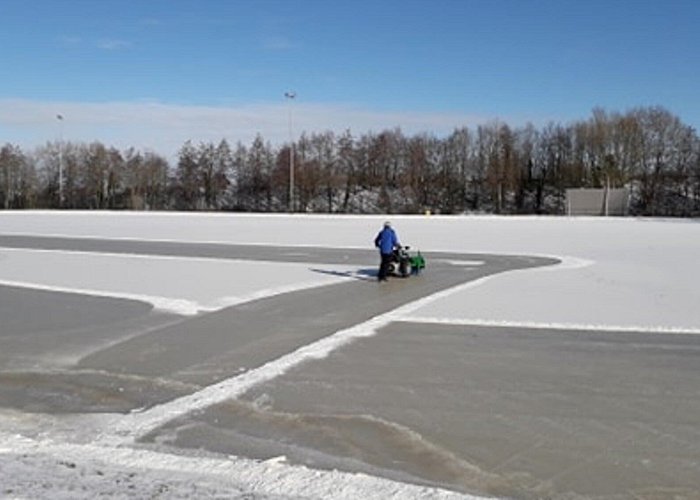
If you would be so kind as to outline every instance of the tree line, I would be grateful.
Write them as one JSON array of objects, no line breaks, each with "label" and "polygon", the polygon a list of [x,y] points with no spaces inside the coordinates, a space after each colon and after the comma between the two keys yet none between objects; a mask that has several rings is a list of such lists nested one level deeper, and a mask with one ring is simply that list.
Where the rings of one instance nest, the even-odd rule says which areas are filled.
[{"label": "tree line", "polygon": [[[530,124],[514,128],[502,122],[459,128],[443,139],[426,133],[407,136],[399,128],[355,136],[349,130],[339,135],[329,132],[303,134],[296,142],[274,146],[259,135],[249,144],[184,143],[173,166],[161,155],[130,148],[122,151],[99,143],[50,142],[27,153],[7,142],[0,150],[0,207],[7,209],[53,208],[78,209],[193,210],[224,210],[270,212],[406,213],[434,213],[565,214],[565,189],[570,188],[628,187],[631,195],[630,213],[637,216],[700,216],[700,140],[695,130],[662,107],[644,107],[621,113],[595,109],[589,118],[568,124],[550,123],[539,128]],[[290,160],[294,166],[294,189],[290,200]]]}]

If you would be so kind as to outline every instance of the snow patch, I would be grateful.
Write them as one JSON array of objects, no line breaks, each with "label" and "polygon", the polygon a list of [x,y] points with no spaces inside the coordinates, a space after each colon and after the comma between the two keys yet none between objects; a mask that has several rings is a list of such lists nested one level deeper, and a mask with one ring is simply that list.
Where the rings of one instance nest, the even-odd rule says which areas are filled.
[{"label": "snow patch", "polygon": [[683,334],[696,335],[700,334],[700,328],[669,327],[664,325],[621,325],[599,324],[553,323],[480,319],[413,316],[406,316],[400,321],[415,323],[420,323],[463,326],[477,326],[539,329],[611,332],[663,333],[668,334]]},{"label": "snow patch", "polygon": [[484,261],[472,260],[442,260],[439,262],[444,262],[454,266],[472,267],[476,267],[484,265]]},{"label": "snow patch", "polygon": [[[453,499],[474,500],[478,498],[441,489],[406,484],[361,474],[314,470],[303,466],[292,466],[284,463],[283,456],[262,462],[236,457],[227,459],[204,457],[189,457],[139,449],[102,447],[98,445],[58,443],[50,440],[36,440],[0,432],[0,478],[2,482],[0,493],[6,498],[92,499],[98,496],[142,498],[166,497],[171,498],[228,498],[241,496],[251,500],[333,498],[338,500],[371,499],[425,499],[446,500]],[[39,477],[35,471],[42,471]]]}]

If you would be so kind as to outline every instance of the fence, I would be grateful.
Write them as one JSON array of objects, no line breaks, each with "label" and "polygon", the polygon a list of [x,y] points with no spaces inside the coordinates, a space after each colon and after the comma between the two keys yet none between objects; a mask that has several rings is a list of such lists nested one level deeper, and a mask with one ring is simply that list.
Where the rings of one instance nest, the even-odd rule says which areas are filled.
[{"label": "fence", "polygon": [[624,216],[628,214],[629,208],[629,190],[626,188],[620,188],[610,189],[603,188],[599,189],[566,189],[567,215],[612,216]]}]

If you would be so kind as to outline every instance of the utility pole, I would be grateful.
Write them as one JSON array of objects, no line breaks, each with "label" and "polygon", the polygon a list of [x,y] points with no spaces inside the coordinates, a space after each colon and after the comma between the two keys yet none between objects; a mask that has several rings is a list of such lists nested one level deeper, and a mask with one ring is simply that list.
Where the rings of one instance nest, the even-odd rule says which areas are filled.
[{"label": "utility pole", "polygon": [[606,178],[606,182],[604,194],[604,214],[606,217],[609,216],[609,207],[610,185],[610,179],[608,174],[606,172],[605,176]]},{"label": "utility pole", "polygon": [[284,94],[289,102],[288,119],[290,141],[289,164],[289,212],[294,212],[294,141],[292,125],[292,103],[296,96],[296,92],[290,91]]}]

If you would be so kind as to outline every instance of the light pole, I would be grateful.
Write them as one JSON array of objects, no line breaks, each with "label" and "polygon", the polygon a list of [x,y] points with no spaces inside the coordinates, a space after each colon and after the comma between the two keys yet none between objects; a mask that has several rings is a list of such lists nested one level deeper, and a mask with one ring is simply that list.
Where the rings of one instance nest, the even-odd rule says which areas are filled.
[{"label": "light pole", "polygon": [[59,208],[62,208],[64,204],[63,179],[63,122],[64,118],[62,114],[57,114],[56,117],[59,121],[60,124],[59,129]]},{"label": "light pole", "polygon": [[292,127],[292,103],[296,96],[296,92],[290,91],[284,94],[289,102],[288,117],[290,144],[289,174],[289,212],[294,212],[294,143]]}]

